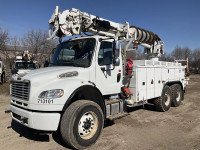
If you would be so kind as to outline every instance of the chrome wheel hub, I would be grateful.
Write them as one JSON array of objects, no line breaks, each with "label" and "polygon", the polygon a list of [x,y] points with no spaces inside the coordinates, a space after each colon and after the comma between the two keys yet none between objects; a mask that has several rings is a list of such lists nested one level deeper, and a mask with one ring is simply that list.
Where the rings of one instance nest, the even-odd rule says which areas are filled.
[{"label": "chrome wheel hub", "polygon": [[181,99],[181,92],[179,91],[177,91],[176,96],[176,100],[178,103]]},{"label": "chrome wheel hub", "polygon": [[96,132],[98,125],[98,120],[96,114],[92,112],[86,112],[81,118],[79,122],[78,128],[78,132],[81,138],[86,139],[90,139]]},{"label": "chrome wheel hub", "polygon": [[165,104],[167,107],[170,103],[170,96],[169,92],[166,92],[164,98]]}]

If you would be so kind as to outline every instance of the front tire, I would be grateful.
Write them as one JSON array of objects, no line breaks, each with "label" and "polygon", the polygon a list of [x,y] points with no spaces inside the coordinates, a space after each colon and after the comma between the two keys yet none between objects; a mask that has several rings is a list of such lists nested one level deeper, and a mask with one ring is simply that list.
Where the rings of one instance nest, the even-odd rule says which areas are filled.
[{"label": "front tire", "polygon": [[154,104],[157,110],[163,112],[168,111],[170,109],[172,102],[172,94],[171,90],[169,86],[165,86],[163,89],[163,91],[161,97],[158,98],[154,100]]},{"label": "front tire", "polygon": [[4,72],[1,76],[1,82],[2,84],[5,83],[5,76]]},{"label": "front tire", "polygon": [[61,121],[60,129],[62,138],[66,143],[74,148],[78,149],[82,149],[90,146],[96,142],[100,135],[103,128],[104,119],[103,117],[103,113],[99,105],[98,104],[91,101],[85,100],[78,100],[70,105],[66,110],[63,115]]}]

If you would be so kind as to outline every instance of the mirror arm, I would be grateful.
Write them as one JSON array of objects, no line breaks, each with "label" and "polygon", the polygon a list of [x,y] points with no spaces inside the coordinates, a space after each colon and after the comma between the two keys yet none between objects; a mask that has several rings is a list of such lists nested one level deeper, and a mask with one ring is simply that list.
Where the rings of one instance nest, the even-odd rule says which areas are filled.
[{"label": "mirror arm", "polygon": [[106,71],[105,67],[101,67],[101,69],[103,72],[107,71],[111,71],[115,69],[115,64],[112,69],[107,69]]}]

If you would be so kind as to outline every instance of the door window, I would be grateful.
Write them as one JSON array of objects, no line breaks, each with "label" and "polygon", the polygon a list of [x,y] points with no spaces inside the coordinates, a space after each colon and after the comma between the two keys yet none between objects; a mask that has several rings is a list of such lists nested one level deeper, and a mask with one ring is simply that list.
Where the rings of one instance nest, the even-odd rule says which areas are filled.
[{"label": "door window", "polygon": [[112,42],[108,42],[104,41],[105,42],[101,42],[101,44],[98,56],[98,64],[101,66],[105,65],[109,65],[112,64],[113,60],[113,47],[112,49],[113,44]]}]

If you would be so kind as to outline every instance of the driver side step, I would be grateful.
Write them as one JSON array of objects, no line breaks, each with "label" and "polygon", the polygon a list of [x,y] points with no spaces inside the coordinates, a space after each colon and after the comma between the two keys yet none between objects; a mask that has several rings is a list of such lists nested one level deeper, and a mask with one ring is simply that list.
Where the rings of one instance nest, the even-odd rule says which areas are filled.
[{"label": "driver side step", "polygon": [[106,100],[105,102],[106,106],[106,118],[110,120],[113,120],[121,118],[128,115],[128,113],[125,113],[124,110],[124,102],[120,99],[114,99],[110,100]]}]

